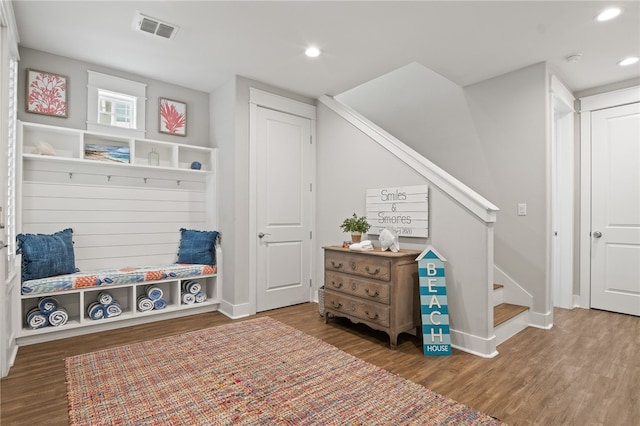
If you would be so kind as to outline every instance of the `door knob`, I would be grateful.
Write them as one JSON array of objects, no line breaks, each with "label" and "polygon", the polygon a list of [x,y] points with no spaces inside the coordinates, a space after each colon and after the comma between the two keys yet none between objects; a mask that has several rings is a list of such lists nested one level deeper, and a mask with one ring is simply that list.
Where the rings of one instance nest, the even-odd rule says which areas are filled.
[{"label": "door knob", "polygon": [[596,238],[600,238],[602,237],[602,233],[599,231],[595,231],[594,233],[593,231],[593,236]]},{"label": "door knob", "polygon": [[261,239],[267,235],[272,235],[269,233],[260,232],[258,235],[259,238]]}]

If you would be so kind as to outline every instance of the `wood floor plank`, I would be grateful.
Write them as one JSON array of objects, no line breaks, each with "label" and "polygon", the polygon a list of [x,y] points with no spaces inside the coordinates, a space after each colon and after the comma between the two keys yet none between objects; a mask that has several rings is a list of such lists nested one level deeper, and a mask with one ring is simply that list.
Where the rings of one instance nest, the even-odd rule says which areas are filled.
[{"label": "wood floor plank", "polygon": [[[491,359],[484,359],[455,349],[449,357],[424,357],[418,338],[405,334],[400,334],[397,350],[390,350],[388,335],[340,318],[333,319],[327,325],[319,315],[316,303],[308,303],[261,313],[297,328],[345,351],[513,425],[601,425],[636,426],[640,415],[640,318],[594,310],[554,310],[554,326],[550,331],[529,327],[498,347],[499,355]],[[218,312],[214,312],[22,347],[9,376],[1,380],[0,397],[0,424],[4,426],[33,424],[68,425],[64,358],[73,355],[234,322]]]}]

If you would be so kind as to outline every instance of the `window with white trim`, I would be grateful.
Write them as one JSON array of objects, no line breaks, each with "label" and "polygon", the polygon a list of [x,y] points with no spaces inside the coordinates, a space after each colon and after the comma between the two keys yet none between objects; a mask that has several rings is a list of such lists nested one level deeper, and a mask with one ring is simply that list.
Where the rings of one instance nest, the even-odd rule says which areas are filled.
[{"label": "window with white trim", "polygon": [[145,125],[146,84],[88,70],[87,130],[96,132],[113,134],[138,138],[145,138]]},{"label": "window with white trim", "polygon": [[107,125],[131,129],[135,129],[136,98],[128,95],[99,89],[98,92],[98,122],[103,125]]}]

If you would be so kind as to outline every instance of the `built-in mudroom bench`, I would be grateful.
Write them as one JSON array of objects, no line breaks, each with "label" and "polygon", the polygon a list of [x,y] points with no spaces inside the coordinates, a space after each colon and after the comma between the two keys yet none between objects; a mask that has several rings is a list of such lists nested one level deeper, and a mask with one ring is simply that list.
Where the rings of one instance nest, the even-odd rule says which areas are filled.
[{"label": "built-in mudroom bench", "polygon": [[[17,204],[18,262],[21,267],[21,280],[11,283],[21,291],[12,291],[13,304],[20,307],[14,317],[14,333],[19,345],[33,343],[215,310],[219,308],[221,293],[222,250],[217,225],[216,148],[103,134],[76,129],[23,122],[18,122],[18,142]],[[63,272],[52,270],[50,275],[41,276],[39,256],[55,256],[57,246],[63,254]],[[58,259],[44,264],[60,265]],[[51,316],[56,310],[62,313]]]}]

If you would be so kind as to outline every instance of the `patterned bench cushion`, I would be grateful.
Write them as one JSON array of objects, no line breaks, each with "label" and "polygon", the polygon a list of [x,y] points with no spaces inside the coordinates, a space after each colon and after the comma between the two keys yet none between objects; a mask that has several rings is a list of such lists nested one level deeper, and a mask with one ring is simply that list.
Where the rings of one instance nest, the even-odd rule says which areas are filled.
[{"label": "patterned bench cushion", "polygon": [[26,281],[22,282],[22,294],[32,294],[49,293],[82,288],[108,286],[112,285],[137,283],[175,278],[187,278],[215,274],[217,270],[216,266],[193,264],[170,264],[166,265],[141,267],[129,267],[117,269],[106,269],[88,272],[82,272]]}]

